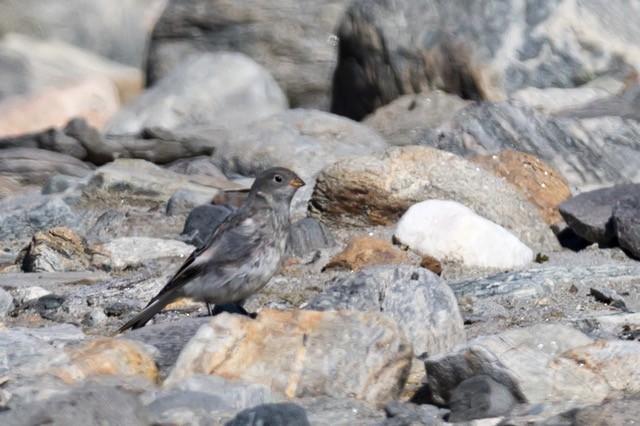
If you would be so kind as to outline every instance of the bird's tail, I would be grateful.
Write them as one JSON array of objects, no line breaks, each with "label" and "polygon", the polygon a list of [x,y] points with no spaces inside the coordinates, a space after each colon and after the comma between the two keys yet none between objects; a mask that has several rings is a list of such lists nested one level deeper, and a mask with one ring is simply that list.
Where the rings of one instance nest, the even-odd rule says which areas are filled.
[{"label": "bird's tail", "polygon": [[136,316],[120,327],[117,333],[121,333],[128,329],[136,329],[142,327],[155,315],[162,310],[165,306],[174,301],[176,298],[173,294],[169,293],[164,295],[146,307],[139,313]]}]

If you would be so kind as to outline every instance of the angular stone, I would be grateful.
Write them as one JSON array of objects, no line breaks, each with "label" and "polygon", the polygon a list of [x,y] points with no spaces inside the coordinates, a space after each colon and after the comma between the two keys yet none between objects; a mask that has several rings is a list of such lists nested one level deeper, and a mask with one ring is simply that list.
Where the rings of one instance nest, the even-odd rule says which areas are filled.
[{"label": "angular stone", "polygon": [[496,154],[474,157],[471,160],[481,165],[500,177],[504,178],[515,187],[530,202],[537,207],[542,218],[551,225],[563,220],[558,211],[558,204],[570,197],[571,193],[567,182],[557,171],[537,157],[523,152],[507,150]]},{"label": "angular stone", "polygon": [[516,237],[504,228],[478,215],[464,205],[453,201],[427,200],[411,206],[399,221],[394,236],[397,241],[408,246],[423,256],[432,256],[442,261],[448,260],[460,262],[466,266],[509,269],[529,264],[533,259],[533,252]]},{"label": "angular stone", "polygon": [[298,405],[288,402],[287,403],[271,404],[261,405],[241,411],[234,419],[226,423],[226,426],[251,426],[265,424],[276,426],[309,426],[310,424],[308,420],[304,409]]},{"label": "angular stone", "polygon": [[184,349],[166,382],[170,386],[185,377],[195,374],[215,374],[227,379],[262,383],[290,397],[308,395],[350,396],[377,404],[398,396],[405,382],[411,361],[411,345],[395,323],[379,313],[290,311],[284,312],[265,309],[253,320],[238,315],[220,314],[200,329]]},{"label": "angular stone", "polygon": [[198,206],[206,204],[211,202],[211,198],[209,195],[196,193],[189,190],[179,190],[170,197],[167,203],[166,214],[169,216],[187,214]]},{"label": "angular stone", "polygon": [[640,258],[640,188],[638,188],[639,194],[631,197],[623,199],[614,204],[612,211],[613,225],[617,239],[619,245],[637,258]]},{"label": "angular stone", "polygon": [[290,232],[290,238],[288,248],[289,252],[293,253],[296,257],[302,257],[318,249],[334,247],[336,243],[332,234],[329,228],[315,219],[307,217],[293,223]]},{"label": "angular stone", "polygon": [[0,287],[0,317],[3,317],[14,308],[14,300],[10,293]]},{"label": "angular stone", "polygon": [[41,149],[29,148],[7,148],[0,151],[2,155],[0,158],[0,174],[13,177],[23,184],[42,185],[51,177],[58,174],[68,175],[78,177],[84,177],[90,175],[94,169],[93,165],[79,160],[69,155],[64,154]]},{"label": "angular stone", "polygon": [[185,237],[185,242],[193,245],[197,247],[201,247],[209,237],[228,215],[235,211],[234,207],[226,205],[218,205],[206,204],[194,208],[187,216],[181,235]]},{"label": "angular stone", "polygon": [[177,240],[171,240],[156,238],[134,237],[127,238],[126,237],[113,240],[101,246],[101,253],[99,257],[94,256],[93,263],[103,267],[115,270],[123,270],[127,268],[137,266],[147,261],[152,260],[177,257],[186,259],[194,249],[194,247]]},{"label": "angular stone", "polygon": [[448,419],[449,422],[459,422],[490,417],[498,417],[507,414],[519,402],[507,387],[485,375],[476,375],[462,382],[453,390],[450,401],[449,406],[451,410],[451,414]]},{"label": "angular stone", "polygon": [[353,157],[336,163],[324,169],[318,178],[309,206],[311,216],[330,222],[360,226],[372,224],[392,225],[413,204],[429,199],[453,200],[465,205],[480,215],[506,228],[534,250],[551,251],[559,246],[555,236],[538,214],[537,209],[519,195],[515,189],[502,180],[464,159],[452,154],[426,147],[407,146],[387,149],[387,151],[366,156]]},{"label": "angular stone", "polygon": [[369,266],[382,265],[399,265],[409,263],[409,258],[408,254],[392,244],[388,241],[374,237],[365,236],[352,239],[344,250],[333,257],[325,267],[325,269],[334,268],[346,268],[352,271],[358,271]]},{"label": "angular stone", "polygon": [[58,272],[83,271],[88,269],[90,262],[89,251],[85,241],[72,229],[64,227],[56,227],[45,231],[40,231],[35,233],[30,244],[21,255],[22,270],[26,272]]},{"label": "angular stone", "polygon": [[640,400],[637,398],[626,398],[607,401],[599,405],[592,406],[579,409],[573,412],[573,424],[613,425],[634,424],[640,416]]}]

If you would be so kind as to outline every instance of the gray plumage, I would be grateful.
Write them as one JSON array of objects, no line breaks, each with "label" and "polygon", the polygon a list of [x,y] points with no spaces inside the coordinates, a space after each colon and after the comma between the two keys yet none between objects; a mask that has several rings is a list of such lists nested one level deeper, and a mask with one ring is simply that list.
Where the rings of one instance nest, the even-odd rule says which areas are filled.
[{"label": "gray plumage", "polygon": [[246,203],[239,209],[228,216],[211,235],[203,246],[192,253],[186,261],[160,292],[150,301],[146,308],[120,328],[118,332],[141,327],[168,304],[182,297],[189,297],[209,304],[224,304],[242,301],[260,290],[280,267],[282,263],[290,228],[290,204],[295,192],[305,183],[293,172],[285,168],[272,168],[257,176],[250,190]]}]

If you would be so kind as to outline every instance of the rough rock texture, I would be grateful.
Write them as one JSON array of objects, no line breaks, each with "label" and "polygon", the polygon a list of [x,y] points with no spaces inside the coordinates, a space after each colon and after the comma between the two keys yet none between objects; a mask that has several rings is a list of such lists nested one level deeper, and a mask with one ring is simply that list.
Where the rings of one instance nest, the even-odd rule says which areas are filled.
[{"label": "rough rock texture", "polygon": [[319,249],[334,247],[336,244],[333,234],[329,228],[315,219],[307,217],[293,223],[291,227],[288,248],[289,252],[298,257],[302,257],[310,253]]},{"label": "rough rock texture", "polygon": [[353,271],[358,271],[369,266],[382,265],[397,265],[409,263],[410,259],[406,252],[393,245],[389,241],[374,237],[364,236],[355,238],[349,242],[346,248],[331,259],[324,268],[346,268]]},{"label": "rough rock texture", "polygon": [[503,100],[510,94],[524,87],[576,87],[600,75],[626,76],[640,61],[640,50],[627,47],[637,45],[640,35],[631,22],[640,18],[640,9],[621,2],[606,4],[596,1],[539,1],[534,6],[515,0],[493,0],[480,3],[461,0],[442,0],[427,2],[408,0],[389,1],[381,0],[367,0],[352,3],[338,26],[339,58],[334,77],[332,111],[357,119],[400,96],[434,87],[469,98]]},{"label": "rough rock texture", "polygon": [[418,143],[425,131],[436,129],[450,121],[458,110],[469,104],[469,101],[464,100],[457,96],[440,91],[422,93],[406,95],[402,96],[388,104],[377,109],[363,120],[363,123],[369,126],[378,132],[392,145],[408,145]]},{"label": "rough rock texture", "polygon": [[19,182],[27,184],[42,184],[53,175],[60,174],[81,177],[91,174],[94,168],[92,165],[79,160],[71,156],[46,150],[30,148],[10,148],[0,150],[0,175],[4,175],[16,178]]},{"label": "rough rock texture", "polygon": [[94,257],[93,263],[112,270],[122,270],[128,268],[137,266],[147,261],[173,257],[180,258],[185,260],[194,249],[194,247],[181,241],[156,238],[136,237],[125,237],[115,239],[102,245],[99,256]]},{"label": "rough rock texture", "polygon": [[488,219],[506,228],[527,245],[537,250],[548,251],[558,247],[556,238],[539,215],[536,208],[522,198],[515,189],[502,180],[464,159],[452,154],[426,147],[406,146],[408,147],[391,148],[384,152],[345,159],[325,168],[319,176],[309,206],[309,211],[312,216],[334,223],[361,226],[371,224],[393,224],[412,204],[429,199],[437,199],[458,201]]},{"label": "rough rock texture", "polygon": [[490,170],[498,176],[503,177],[510,183],[515,186],[526,199],[537,207],[543,219],[550,225],[554,224],[562,220],[557,208],[558,204],[570,197],[571,193],[567,182],[555,169],[533,155],[511,150],[507,150],[495,154],[475,157],[471,160]]},{"label": "rough rock texture", "polygon": [[262,405],[244,410],[237,415],[234,419],[225,424],[227,426],[248,426],[265,424],[283,426],[309,426],[310,424],[304,409],[296,404],[290,403],[268,404]]},{"label": "rough rock texture", "polygon": [[150,44],[147,71],[149,82],[153,84],[166,74],[186,56],[201,51],[239,51],[253,58],[272,73],[285,92],[294,107],[328,108],[332,73],[336,63],[335,46],[338,41],[334,34],[336,25],[348,2],[344,0],[332,0],[323,2],[292,0],[273,3],[251,2],[230,2],[222,0],[171,0],[154,29]]},{"label": "rough rock texture", "polygon": [[411,360],[411,345],[395,323],[379,313],[294,311],[286,312],[263,310],[255,320],[235,315],[223,314],[214,317],[210,323],[202,327],[183,350],[167,381],[169,385],[187,376],[195,374],[214,374],[229,379],[263,383],[290,397],[319,395],[350,396],[377,404],[398,396],[406,379]]},{"label": "rough rock texture", "polygon": [[22,260],[22,269],[26,272],[81,271],[88,269],[89,265],[89,251],[86,242],[73,229],[62,227],[56,227],[45,231],[40,231],[35,233],[29,246],[25,249]]},{"label": "rough rock texture", "polygon": [[451,414],[447,420],[450,422],[459,422],[482,418],[497,417],[508,413],[517,404],[517,400],[507,387],[498,382],[486,375],[476,375],[462,382],[453,390],[449,404],[451,410]]},{"label": "rough rock texture", "polygon": [[582,193],[560,204],[558,209],[566,222],[576,234],[589,241],[604,244],[612,243],[616,236],[612,214],[614,206],[617,202],[635,196],[640,196],[640,184],[625,184]]},{"label": "rough rock texture", "polygon": [[456,261],[472,267],[501,268],[509,269],[526,265],[533,260],[533,252],[516,237],[504,228],[478,215],[464,205],[453,201],[429,200],[412,205],[398,222],[394,237],[399,243],[404,244],[424,256],[432,256],[440,260]]},{"label": "rough rock texture", "polygon": [[139,134],[144,128],[155,127],[170,129],[203,125],[213,125],[228,129],[239,127],[281,111],[287,108],[287,101],[284,94],[270,75],[264,69],[249,58],[241,54],[227,53],[205,53],[190,57],[150,88],[119,111],[117,115],[110,120],[105,129],[106,134]]},{"label": "rough rock texture", "polygon": [[612,215],[613,221],[613,225],[618,243],[623,248],[629,251],[635,258],[640,258],[640,194],[618,201],[613,207]]},{"label": "rough rock texture", "polygon": [[464,329],[456,300],[448,286],[441,278],[423,268],[412,266],[378,266],[364,269],[357,273],[346,277],[309,302],[307,309],[320,310],[336,309],[341,310],[379,311],[395,320],[404,331],[411,341],[416,355],[443,353],[466,340]]},{"label": "rough rock texture", "polygon": [[628,399],[614,400],[605,402],[599,405],[583,408],[578,410],[573,414],[574,424],[591,424],[595,425],[620,424],[634,424],[640,416],[640,401],[636,398],[630,398]]},{"label": "rough rock texture", "polygon": [[187,217],[181,235],[185,236],[185,242],[193,245],[197,247],[201,247],[214,230],[223,222],[225,218],[235,210],[234,208],[226,205],[216,205],[207,204],[197,207],[190,212]]}]

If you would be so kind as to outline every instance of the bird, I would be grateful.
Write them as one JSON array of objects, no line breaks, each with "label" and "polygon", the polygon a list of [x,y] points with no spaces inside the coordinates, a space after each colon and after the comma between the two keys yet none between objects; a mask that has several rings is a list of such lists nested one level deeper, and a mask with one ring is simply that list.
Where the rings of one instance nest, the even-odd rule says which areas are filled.
[{"label": "bird", "polygon": [[257,175],[246,201],[240,208],[229,215],[210,235],[204,245],[193,251],[176,273],[140,313],[120,327],[118,333],[144,326],[150,319],[167,305],[182,297],[189,297],[195,300],[205,302],[210,316],[214,304],[238,303],[262,289],[282,264],[290,230],[290,205],[295,192],[306,183],[294,172],[284,167],[273,167]]}]

